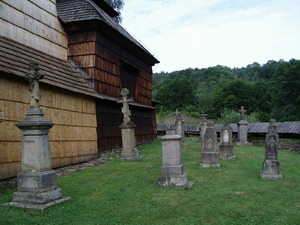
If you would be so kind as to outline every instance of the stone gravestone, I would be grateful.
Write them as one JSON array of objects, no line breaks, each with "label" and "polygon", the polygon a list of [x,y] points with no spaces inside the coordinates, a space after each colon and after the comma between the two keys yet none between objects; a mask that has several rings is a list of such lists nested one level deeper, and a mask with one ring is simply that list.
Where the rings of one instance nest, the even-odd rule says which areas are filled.
[{"label": "stone gravestone", "polygon": [[220,167],[219,154],[219,153],[217,150],[217,145],[216,147],[217,141],[217,136],[216,131],[215,131],[213,122],[208,122],[206,131],[204,135],[203,145],[202,154],[202,161],[199,166],[203,168],[214,167]]},{"label": "stone gravestone", "polygon": [[185,129],[184,120],[182,115],[178,110],[177,108],[176,110],[176,114],[175,112],[176,119],[176,123],[175,121],[176,127],[176,134],[180,135],[181,137],[181,143],[182,145],[186,145]]},{"label": "stone gravestone", "polygon": [[123,121],[119,127],[121,128],[122,138],[122,150],[121,154],[123,159],[129,160],[138,159],[142,157],[143,156],[139,156],[139,152],[136,148],[136,142],[135,133],[134,129],[136,126],[132,120],[131,122],[130,115],[131,117],[131,112],[129,108],[129,103],[134,101],[133,100],[132,98],[128,98],[129,92],[129,90],[125,88],[124,87],[121,91],[121,96],[123,97],[116,102],[121,103],[123,104],[122,111],[124,118],[123,116]]},{"label": "stone gravestone", "polygon": [[235,159],[234,150],[232,142],[232,129],[229,124],[224,124],[222,130],[221,128],[220,137],[219,156],[220,159]]},{"label": "stone gravestone", "polygon": [[241,109],[239,110],[240,114],[240,122],[238,122],[238,142],[235,144],[240,145],[250,145],[252,144],[247,141],[248,129],[248,122],[246,120],[246,116],[245,114],[247,110],[244,109],[244,106],[241,106]]},{"label": "stone gravestone", "polygon": [[261,178],[277,179],[281,179],[283,177],[280,173],[280,167],[279,169],[280,164],[278,160],[278,152],[279,140],[279,136],[276,130],[276,124],[274,119],[271,119],[269,124],[268,131],[266,135],[265,148],[265,159],[263,163],[263,171],[260,175]]},{"label": "stone gravestone", "polygon": [[166,135],[161,137],[162,143],[162,160],[161,175],[158,179],[159,187],[175,187],[180,188],[190,187],[194,184],[192,181],[188,181],[188,177],[186,173],[184,173],[184,166],[182,163],[181,138],[181,136],[177,134],[175,130],[167,130]]},{"label": "stone gravestone", "polygon": [[200,123],[200,140],[203,144],[204,136],[207,126],[207,113],[206,115],[203,111],[200,115],[201,118]]},{"label": "stone gravestone", "polygon": [[26,119],[16,124],[17,127],[22,130],[22,135],[21,171],[17,174],[17,192],[13,193],[13,202],[7,203],[5,204],[8,205],[29,209],[42,210],[53,205],[70,199],[70,197],[63,197],[60,188],[57,187],[56,182],[56,173],[51,167],[51,158],[49,138],[48,134],[49,130],[54,124],[50,121],[44,119],[42,109],[39,108],[40,93],[39,92],[39,80],[44,78],[44,74],[39,71],[39,65],[35,62],[30,62],[30,72],[26,74],[25,78],[29,81],[30,85],[29,89],[30,93],[30,107],[26,114]]}]

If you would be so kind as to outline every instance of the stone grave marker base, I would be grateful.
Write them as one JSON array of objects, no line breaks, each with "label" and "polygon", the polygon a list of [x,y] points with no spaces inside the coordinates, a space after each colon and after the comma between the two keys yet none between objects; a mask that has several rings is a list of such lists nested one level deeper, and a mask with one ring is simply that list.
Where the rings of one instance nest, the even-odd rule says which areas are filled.
[{"label": "stone grave marker base", "polygon": [[122,150],[121,154],[121,158],[119,159],[124,160],[134,160],[143,159],[144,157],[145,156],[140,156],[139,153],[138,149],[135,149],[135,148],[131,150]]},{"label": "stone grave marker base", "polygon": [[219,158],[223,160],[232,160],[236,159],[236,157],[233,153],[233,146],[231,145],[225,146],[227,145],[220,145],[219,148]]},{"label": "stone grave marker base", "polygon": [[5,206],[12,206],[20,208],[22,208],[30,210],[40,210],[42,211],[47,208],[54,205],[59,204],[63,202],[71,199],[71,197],[63,197],[54,201],[48,202],[50,203],[38,204],[29,203],[17,202],[11,202],[3,204]]},{"label": "stone grave marker base", "polygon": [[54,170],[49,170],[45,171],[20,171],[17,176],[18,191],[13,193],[13,201],[3,205],[11,206],[22,207],[20,208],[39,210],[43,210],[48,207],[62,202],[71,199],[70,197],[63,197],[62,193],[60,188],[57,188],[56,181],[56,174]]},{"label": "stone grave marker base", "polygon": [[280,174],[279,169],[279,162],[276,160],[265,160],[263,164],[263,171],[260,175],[261,178],[275,179],[279,179],[283,178],[282,174]]},{"label": "stone grave marker base", "polygon": [[199,165],[199,167],[205,168],[214,167],[220,167],[219,157],[219,153],[217,152],[202,152],[202,161]]},{"label": "stone grave marker base", "polygon": [[179,175],[173,175],[166,177],[159,177],[158,181],[159,183],[158,187],[165,188],[189,188],[193,186],[194,181],[188,181],[188,178],[186,172],[185,174]]}]

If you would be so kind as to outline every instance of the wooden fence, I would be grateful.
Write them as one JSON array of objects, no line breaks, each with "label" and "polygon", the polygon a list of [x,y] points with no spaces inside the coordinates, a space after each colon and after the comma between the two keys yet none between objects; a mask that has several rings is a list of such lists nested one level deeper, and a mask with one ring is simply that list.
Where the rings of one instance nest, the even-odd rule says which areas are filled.
[{"label": "wooden fence", "polygon": [[[291,122],[276,122],[277,128],[277,132],[280,134],[293,134],[300,135],[300,121],[295,121]],[[248,133],[251,134],[262,134],[267,132],[269,123],[267,122],[263,122],[265,123],[249,123],[248,126]],[[200,125],[194,124],[185,124],[185,131],[189,133],[199,133],[201,129]],[[164,132],[168,129],[175,129],[175,124],[158,124],[157,127],[157,131],[160,132]],[[221,131],[223,125],[221,124],[215,124],[215,129],[217,133]],[[233,130],[233,132],[237,133],[238,131],[238,125],[236,124],[230,124],[230,126]]]}]

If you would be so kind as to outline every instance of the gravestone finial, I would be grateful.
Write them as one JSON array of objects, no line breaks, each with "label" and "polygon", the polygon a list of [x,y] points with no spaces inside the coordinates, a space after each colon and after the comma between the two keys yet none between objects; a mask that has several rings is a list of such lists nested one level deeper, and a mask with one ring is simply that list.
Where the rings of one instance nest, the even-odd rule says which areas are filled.
[{"label": "gravestone finial", "polygon": [[124,116],[124,123],[129,123],[130,121],[131,112],[129,108],[129,103],[132,102],[133,102],[133,98],[129,98],[128,95],[129,97],[129,90],[126,88],[122,88],[121,93],[122,98],[117,101],[119,103],[123,103],[122,112]]},{"label": "gravestone finial", "polygon": [[244,106],[241,106],[241,109],[239,110],[240,116],[240,120],[245,120],[246,118],[245,114],[246,115],[245,113],[248,111],[244,109]]},{"label": "gravestone finial", "polygon": [[39,91],[39,80],[43,79],[45,75],[45,74],[39,71],[39,64],[36,62],[31,60],[29,68],[29,72],[25,74],[25,79],[29,81],[30,102],[30,108],[39,108],[39,103],[41,95]]}]

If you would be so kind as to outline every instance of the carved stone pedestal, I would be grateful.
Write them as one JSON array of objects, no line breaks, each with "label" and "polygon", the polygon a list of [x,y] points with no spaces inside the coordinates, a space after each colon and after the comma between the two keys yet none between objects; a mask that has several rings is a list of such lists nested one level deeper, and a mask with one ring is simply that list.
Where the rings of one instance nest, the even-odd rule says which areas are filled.
[{"label": "carved stone pedestal", "polygon": [[137,126],[131,121],[130,121],[126,123],[124,122],[118,127],[121,128],[122,138],[122,146],[123,146],[121,154],[121,158],[127,160],[134,160],[142,158],[144,156],[139,156],[138,148],[137,150],[136,147],[136,142],[134,128]]},{"label": "carved stone pedestal", "polygon": [[176,134],[175,135],[175,131],[167,131],[167,135],[166,135],[161,138],[162,142],[162,160],[161,175],[158,179],[159,187],[183,188],[190,187],[194,184],[191,180],[189,183],[187,175],[184,171],[184,167],[182,163],[181,142],[181,136]]},{"label": "carved stone pedestal", "polygon": [[248,129],[248,122],[244,120],[241,120],[238,124],[238,142],[235,144],[240,145],[251,145],[253,144],[247,141]]},{"label": "carved stone pedestal", "polygon": [[219,153],[217,152],[202,152],[202,161],[199,165],[199,167],[203,168],[216,167],[220,167]]},{"label": "carved stone pedestal", "polygon": [[51,157],[49,139],[48,134],[49,130],[54,124],[50,121],[44,119],[42,110],[39,108],[30,108],[27,113],[25,119],[17,124],[17,127],[22,130],[23,135],[22,142],[22,147],[21,170],[17,176],[17,184],[18,190],[13,195],[13,202],[7,203],[5,204],[8,205],[29,209],[42,210],[50,206],[70,199],[70,197],[63,197],[60,188],[57,187],[56,182],[56,175],[55,171],[51,169]]},{"label": "carved stone pedestal", "polygon": [[233,145],[220,145],[219,148],[219,158],[223,160],[232,160],[236,159],[236,156],[234,154]]},{"label": "carved stone pedestal", "polygon": [[260,175],[261,178],[276,179],[281,179],[283,177],[281,173],[280,175],[280,171],[279,167],[280,165],[278,161],[279,160],[265,160],[263,163],[263,171]]}]

